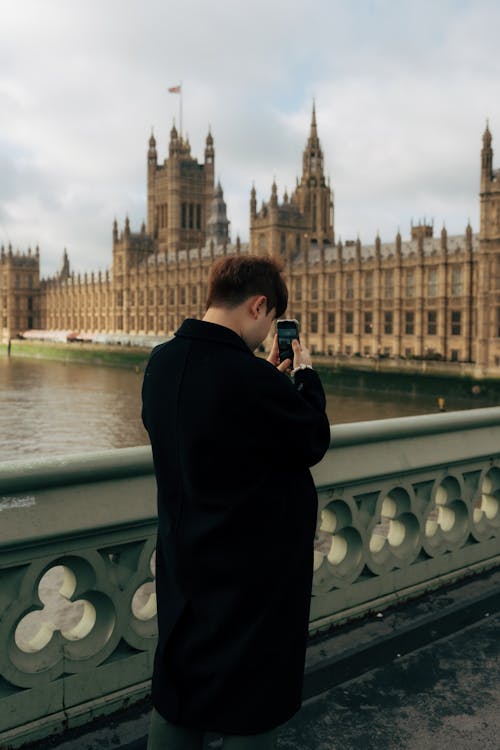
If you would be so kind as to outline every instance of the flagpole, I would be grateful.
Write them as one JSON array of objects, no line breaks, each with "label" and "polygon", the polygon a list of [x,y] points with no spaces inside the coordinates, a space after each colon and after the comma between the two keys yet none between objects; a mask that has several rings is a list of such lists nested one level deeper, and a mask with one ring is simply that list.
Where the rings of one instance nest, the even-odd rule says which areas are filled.
[{"label": "flagpole", "polygon": [[179,94],[179,133],[182,140],[182,82],[179,84],[168,88],[168,93]]},{"label": "flagpole", "polygon": [[180,83],[180,134],[182,140],[182,107],[183,91],[182,80]]}]

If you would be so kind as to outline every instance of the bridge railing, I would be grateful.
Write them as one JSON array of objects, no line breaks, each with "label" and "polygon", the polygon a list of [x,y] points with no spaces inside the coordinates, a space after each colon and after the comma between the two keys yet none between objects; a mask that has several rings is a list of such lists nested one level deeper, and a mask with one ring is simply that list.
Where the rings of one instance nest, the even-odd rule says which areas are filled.
[{"label": "bridge railing", "polygon": [[[156,604],[154,590],[155,486],[149,447],[140,447],[54,459],[13,462],[0,465],[0,643],[0,748],[14,747],[87,721],[91,718],[121,708],[148,694],[156,636]],[[500,408],[333,426],[331,449],[313,472],[318,491],[320,513],[315,548],[315,574],[311,613],[311,632],[391,604],[500,562]]]}]

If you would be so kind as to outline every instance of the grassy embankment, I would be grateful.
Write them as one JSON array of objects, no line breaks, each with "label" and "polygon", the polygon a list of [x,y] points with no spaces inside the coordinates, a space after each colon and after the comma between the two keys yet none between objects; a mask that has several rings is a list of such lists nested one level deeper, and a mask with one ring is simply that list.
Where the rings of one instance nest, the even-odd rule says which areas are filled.
[{"label": "grassy embankment", "polygon": [[[76,342],[70,344],[50,342],[28,341],[13,339],[11,343],[11,357],[20,357],[45,359],[84,364],[109,366],[143,370],[149,358],[150,350],[145,348],[114,345],[88,344]],[[0,344],[0,355],[7,356],[7,344]]]}]

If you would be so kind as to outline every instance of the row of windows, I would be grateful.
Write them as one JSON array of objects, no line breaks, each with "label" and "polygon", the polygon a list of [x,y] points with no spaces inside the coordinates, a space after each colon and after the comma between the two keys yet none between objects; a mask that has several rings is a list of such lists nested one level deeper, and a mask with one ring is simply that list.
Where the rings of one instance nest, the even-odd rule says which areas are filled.
[{"label": "row of windows", "polygon": [[[193,203],[181,202],[181,229],[201,229],[201,203]],[[168,203],[157,205],[156,210],[156,218],[158,226],[161,230],[168,226]]]},{"label": "row of windows", "polygon": [[[452,268],[450,293],[453,298],[463,295],[462,268],[457,266]],[[435,298],[438,294],[438,269],[434,268],[427,271],[426,280],[426,298]],[[383,271],[382,286],[382,297],[391,300],[394,296],[394,270]],[[415,273],[412,269],[405,272],[403,279],[403,293],[407,299],[414,298],[416,289],[415,280]],[[362,277],[362,295],[364,299],[372,299],[374,295],[374,272],[365,272]],[[344,294],[346,299],[354,299],[355,295],[354,282],[354,273],[346,273],[344,281]],[[326,298],[330,300],[335,299],[336,289],[336,283],[335,274],[328,274],[326,278]],[[310,298],[313,302],[318,299],[319,287],[319,276],[311,276],[310,281]],[[301,302],[303,294],[302,278],[296,278],[294,284],[294,299]]]},{"label": "row of windows", "polygon": [[[16,329],[20,331],[26,329],[33,329],[33,318],[31,315],[26,317],[16,315],[11,321],[11,327]],[[8,328],[8,319],[6,315],[3,315],[1,319],[2,321],[3,328]]]},{"label": "row of windows", "polygon": [[[450,324],[450,334],[454,336],[462,336],[462,318],[461,311],[451,311]],[[426,328],[427,335],[437,335],[438,316],[437,310],[427,311]],[[415,313],[411,311],[405,311],[403,321],[403,330],[406,335],[415,335]],[[390,335],[394,333],[394,317],[392,311],[383,311],[383,334]],[[354,313],[348,310],[344,315],[344,334],[354,334]],[[373,334],[373,312],[365,312],[363,319],[363,333],[368,334]],[[336,312],[328,312],[326,319],[326,332],[332,334],[336,332]],[[309,317],[309,333],[318,333],[318,312],[310,312]],[[500,308],[498,308],[498,314],[497,335],[500,336]]]},{"label": "row of windows", "polygon": [[[427,270],[426,277],[426,286],[425,290],[427,298],[435,298],[438,294],[438,268],[432,268]],[[406,298],[414,298],[416,291],[416,276],[414,270],[409,270],[403,273],[403,292]],[[462,271],[461,267],[456,266],[452,268],[450,293],[454,297],[463,295]],[[394,294],[394,270],[383,271],[382,285],[383,297],[387,299],[393,298]],[[370,300],[373,296],[374,274],[371,272],[366,272],[363,276],[363,297]],[[346,274],[345,285],[346,299],[354,298],[354,273]]]},{"label": "row of windows", "polygon": [[[33,297],[15,296],[14,299],[14,308],[17,312],[17,310],[28,309],[26,310],[30,311],[34,310]],[[0,307],[6,310],[7,306],[8,296],[0,296]]]},{"label": "row of windows", "polygon": [[201,230],[201,204],[186,203],[184,201],[181,205],[181,228],[185,230],[187,228]]},{"label": "row of windows", "polygon": [[[146,299],[149,306],[155,305],[155,290],[151,289],[146,292],[140,289],[137,294],[134,290],[130,290],[128,300],[131,307],[136,306],[136,300],[139,306],[144,306]],[[185,305],[189,296],[190,304],[197,305],[200,299],[199,288],[196,286],[181,286],[178,290],[178,304]],[[160,306],[165,305],[165,290],[160,288],[156,292],[156,303]],[[172,287],[168,291],[168,305],[176,305],[176,289]],[[124,302],[123,290],[116,293],[116,303],[118,307],[123,306]],[[202,285],[201,292],[201,296],[204,300],[207,293],[207,289],[206,285]]]},{"label": "row of windows", "polygon": [[[326,275],[326,296],[329,301],[335,299],[335,274]],[[310,279],[310,297],[311,301],[317,301],[319,297],[319,277],[313,275]],[[302,301],[302,280],[300,277],[294,280],[294,290],[295,292],[294,297],[296,301]]]},{"label": "row of windows", "polygon": [[[29,289],[33,289],[34,285],[34,274],[22,274],[16,273],[14,276],[14,288],[17,289],[25,288]],[[7,273],[5,273],[2,280],[3,284],[3,288],[6,289],[8,285],[8,278]]]}]

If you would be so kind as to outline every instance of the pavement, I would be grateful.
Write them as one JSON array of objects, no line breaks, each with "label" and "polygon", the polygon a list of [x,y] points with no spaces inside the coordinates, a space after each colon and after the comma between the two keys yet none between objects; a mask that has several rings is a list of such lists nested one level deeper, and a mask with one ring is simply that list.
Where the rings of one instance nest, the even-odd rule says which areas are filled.
[{"label": "pavement", "polygon": [[[339,627],[311,641],[307,655],[304,704],[300,712],[279,731],[278,750],[500,750],[500,569],[496,569],[380,613],[374,612],[360,621]],[[82,730],[32,745],[33,750],[145,750],[149,709],[146,703],[124,713],[104,719]],[[216,750],[222,747],[219,739],[208,737],[204,750]]]}]

